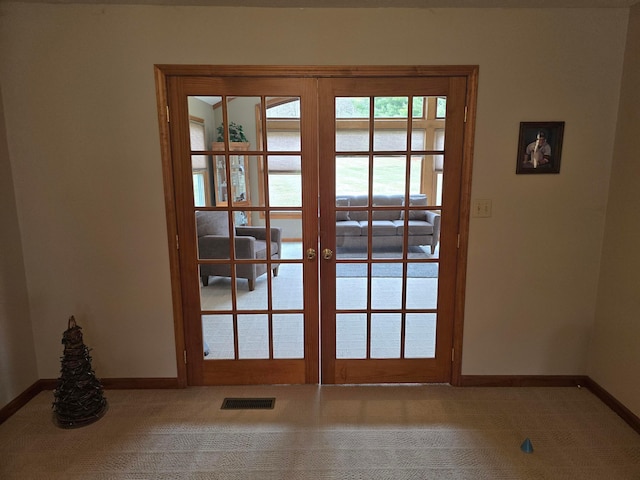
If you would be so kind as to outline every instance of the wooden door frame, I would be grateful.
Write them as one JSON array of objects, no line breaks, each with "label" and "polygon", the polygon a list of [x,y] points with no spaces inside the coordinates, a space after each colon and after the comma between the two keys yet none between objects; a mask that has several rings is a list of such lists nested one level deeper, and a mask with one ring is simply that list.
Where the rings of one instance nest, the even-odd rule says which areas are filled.
[{"label": "wooden door frame", "polygon": [[453,344],[451,378],[451,385],[460,385],[461,377],[466,275],[468,245],[472,170],[479,67],[475,65],[449,66],[268,66],[246,65],[227,66],[205,65],[168,65],[160,64],[154,66],[159,131],[166,216],[176,352],[177,379],[179,387],[186,387],[188,383],[187,377],[185,323],[182,309],[183,295],[180,279],[180,265],[178,251],[178,231],[172,155],[172,146],[169,139],[169,115],[167,89],[168,78],[174,76],[259,77],[392,77],[419,76],[429,77],[440,76],[454,76],[465,77],[467,81],[466,106],[463,146],[463,161],[461,175],[460,206],[458,222],[459,247],[457,251],[457,261],[454,316],[453,321]]}]

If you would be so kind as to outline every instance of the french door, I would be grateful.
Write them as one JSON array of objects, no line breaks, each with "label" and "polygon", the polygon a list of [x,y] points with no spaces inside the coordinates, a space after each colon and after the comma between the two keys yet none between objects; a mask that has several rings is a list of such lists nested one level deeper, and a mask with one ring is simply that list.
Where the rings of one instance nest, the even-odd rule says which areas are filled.
[{"label": "french door", "polygon": [[465,116],[470,71],[448,75],[413,69],[301,69],[222,67],[161,67],[158,90],[165,162],[165,177],[178,352],[184,344],[184,363],[178,366],[190,385],[231,384],[430,382],[450,382],[453,346]]},{"label": "french door", "polygon": [[[179,274],[184,325],[188,383],[193,385],[232,384],[317,383],[319,378],[318,357],[318,269],[316,263],[305,261],[301,248],[287,248],[287,237],[294,237],[309,248],[317,242],[317,155],[316,82],[312,79],[259,79],[236,77],[188,77],[168,77],[169,125],[179,247]],[[274,136],[268,116],[270,108],[295,109],[287,121],[286,135]],[[278,190],[277,181],[286,181],[286,187]]]},{"label": "french door", "polygon": [[464,77],[409,78],[337,78],[319,80],[320,156],[321,199],[321,249],[335,254],[321,263],[322,329],[322,378],[324,383],[443,382],[451,377],[457,246],[466,86]]}]

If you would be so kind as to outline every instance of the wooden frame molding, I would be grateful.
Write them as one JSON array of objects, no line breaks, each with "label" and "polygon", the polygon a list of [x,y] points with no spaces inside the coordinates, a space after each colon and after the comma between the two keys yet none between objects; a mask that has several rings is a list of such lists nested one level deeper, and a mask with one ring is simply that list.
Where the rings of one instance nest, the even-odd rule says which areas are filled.
[{"label": "wooden frame molding", "polygon": [[587,388],[606,405],[617,414],[632,428],[640,434],[640,418],[632,412],[611,394],[588,376],[529,376],[469,375],[464,375],[460,377],[459,386],[466,387],[570,387],[574,386],[579,388],[583,387]]},{"label": "wooden frame molding", "polygon": [[0,410],[0,425],[19,410],[38,394],[45,389],[42,385],[42,380],[38,380],[30,386],[23,392],[1,409]]},{"label": "wooden frame molding", "polygon": [[591,378],[587,377],[586,385],[588,389],[617,414],[633,429],[640,434],[640,418],[632,412],[612,395]]},{"label": "wooden frame molding", "polygon": [[545,375],[541,376],[531,375],[524,375],[520,376],[516,375],[461,375],[458,386],[465,387],[569,387],[588,386],[588,376],[565,376]]},{"label": "wooden frame molding", "polygon": [[[144,389],[174,389],[183,388],[178,378],[105,378],[100,380],[105,390]],[[53,391],[57,387],[58,379],[40,379],[34,383],[12,401],[4,407],[0,409],[0,425],[4,422],[36,396],[43,391]]]}]

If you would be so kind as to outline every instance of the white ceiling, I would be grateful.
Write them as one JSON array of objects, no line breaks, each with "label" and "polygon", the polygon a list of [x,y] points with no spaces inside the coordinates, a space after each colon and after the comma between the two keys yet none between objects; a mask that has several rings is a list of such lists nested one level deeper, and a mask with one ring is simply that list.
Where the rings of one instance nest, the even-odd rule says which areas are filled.
[{"label": "white ceiling", "polygon": [[385,8],[393,7],[412,8],[595,8],[625,8],[637,4],[640,0],[13,0],[18,2],[31,3],[45,3],[58,4],[71,3],[90,4],[119,4],[196,6],[262,7],[285,8]]}]

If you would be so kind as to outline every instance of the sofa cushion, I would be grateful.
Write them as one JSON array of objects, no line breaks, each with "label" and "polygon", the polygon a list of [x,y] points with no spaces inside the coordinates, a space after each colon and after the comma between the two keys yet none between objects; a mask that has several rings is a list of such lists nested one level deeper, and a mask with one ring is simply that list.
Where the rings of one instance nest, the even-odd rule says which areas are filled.
[{"label": "sofa cushion", "polygon": [[[432,235],[434,230],[434,225],[426,221],[418,220],[408,220],[408,231],[410,236],[417,235]],[[396,227],[396,235],[402,236],[404,232],[404,220],[397,220],[393,222]]]},{"label": "sofa cushion", "polygon": [[[403,196],[399,195],[375,195],[373,199],[373,207],[379,207],[396,206],[401,207],[403,204]],[[373,220],[396,220],[400,218],[401,210],[373,210]]]},{"label": "sofa cushion", "polygon": [[[373,220],[386,220],[391,221],[399,219],[401,214],[401,210],[388,210],[374,210],[372,216],[373,214]],[[374,204],[374,208],[381,205]]]},{"label": "sofa cushion", "polygon": [[[372,225],[372,234],[374,237],[381,236],[397,236],[397,225],[395,225],[394,221],[384,220],[373,220]],[[362,233],[364,236],[368,235],[368,222],[360,222]]]},{"label": "sofa cushion", "polygon": [[[343,210],[337,210],[336,213],[336,221],[350,221],[349,211]],[[336,207],[349,207],[350,205],[349,198],[345,197],[338,197],[336,200]]]},{"label": "sofa cushion", "polygon": [[[368,195],[354,195],[349,197],[349,207],[364,207],[368,206]],[[368,218],[368,211],[357,211],[349,210],[349,216],[350,220],[361,221],[366,221]]]},{"label": "sofa cushion", "polygon": [[[427,206],[427,199],[425,195],[411,195],[409,201],[409,206]],[[426,220],[426,211],[422,210],[409,210],[409,220]],[[402,211],[400,217],[401,220],[404,219],[404,211]],[[404,201],[403,204],[404,207]]]},{"label": "sofa cushion", "polygon": [[352,220],[336,222],[336,236],[362,236],[362,230],[360,222]]}]

